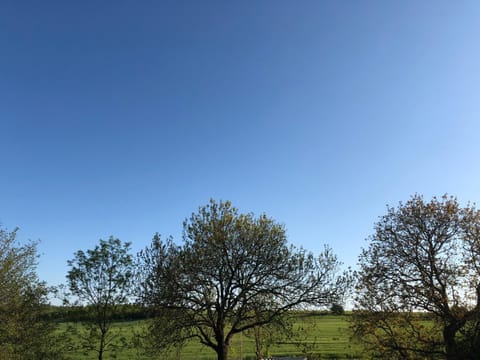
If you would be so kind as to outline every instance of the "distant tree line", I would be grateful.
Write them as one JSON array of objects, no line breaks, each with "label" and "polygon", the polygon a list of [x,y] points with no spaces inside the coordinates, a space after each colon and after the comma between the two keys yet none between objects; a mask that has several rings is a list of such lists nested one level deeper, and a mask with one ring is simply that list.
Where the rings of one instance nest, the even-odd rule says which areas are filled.
[{"label": "distant tree line", "polygon": [[233,337],[241,333],[254,339],[257,359],[264,358],[275,338],[290,334],[289,313],[304,309],[329,309],[333,314],[343,315],[345,301],[354,286],[354,309],[351,318],[352,338],[364,344],[366,358],[476,360],[480,351],[480,213],[472,204],[462,208],[455,198],[446,196],[426,201],[417,194],[405,203],[387,209],[387,214],[381,217],[359,258],[359,272],[344,269],[328,246],[318,255],[288,244],[284,226],[265,215],[241,214],[231,203],[212,200],[184,221],[182,243],[155,234],[151,244],[134,257],[129,244],[113,237],[100,241],[93,249],[77,251],[69,262],[64,306],[48,306],[49,289],[37,277],[35,269],[37,260],[36,243],[18,244],[15,239],[17,231],[0,230],[0,358],[17,359],[62,359],[70,344],[54,327],[57,322],[82,323],[82,327],[70,326],[67,331],[74,332],[86,354],[102,360],[107,352],[119,351],[126,343],[112,327],[115,322],[147,318],[147,331],[136,336],[136,344],[152,355],[179,349],[188,341],[197,341],[215,351],[219,360],[228,360]]},{"label": "distant tree line", "polygon": [[[75,322],[93,322],[95,319],[95,313],[91,305],[60,305],[45,305],[44,309],[41,315],[42,319],[56,323]],[[148,319],[152,316],[152,312],[147,308],[136,303],[121,304],[117,307],[116,311],[111,313],[111,318],[114,322],[131,321],[144,320]]]}]

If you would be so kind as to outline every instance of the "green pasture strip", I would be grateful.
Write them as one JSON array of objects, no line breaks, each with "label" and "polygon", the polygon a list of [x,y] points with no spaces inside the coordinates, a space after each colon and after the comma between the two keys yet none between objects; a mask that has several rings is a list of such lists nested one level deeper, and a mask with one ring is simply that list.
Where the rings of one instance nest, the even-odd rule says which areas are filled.
[{"label": "green pasture strip", "polygon": [[322,358],[335,358],[339,359],[352,358],[360,358],[361,348],[358,344],[351,344],[348,328],[349,324],[346,316],[321,315],[313,313],[305,315],[297,314],[294,327],[300,335],[298,339],[285,340],[273,348],[272,355],[301,355],[305,351],[314,353],[322,356]]},{"label": "green pasture strip", "polygon": [[[269,355],[273,356],[290,355],[301,356],[303,351],[311,351],[326,359],[357,359],[361,357],[361,347],[357,344],[351,344],[349,337],[347,316],[322,315],[318,313],[297,313],[295,317],[294,326],[300,335],[294,339],[283,339],[277,344],[271,345]],[[163,355],[155,357],[159,359],[204,360],[216,360],[216,354],[213,350],[202,345],[194,340],[187,343],[180,353],[172,352],[167,356]],[[238,333],[232,340],[229,359],[233,360],[246,359],[255,359],[255,346],[254,339]],[[146,321],[134,321],[116,322],[112,331],[120,334],[129,340],[133,338],[134,332],[138,333],[145,329]],[[104,359],[130,360],[135,359],[141,360],[154,359],[156,358],[142,354],[142,349],[135,349],[133,345],[128,346],[117,353],[115,358],[112,353],[106,353]],[[68,354],[68,360],[93,359],[94,353],[86,355],[79,351],[75,351]],[[66,330],[68,323],[59,324],[59,332]],[[81,342],[77,339],[72,339],[77,346]]]}]

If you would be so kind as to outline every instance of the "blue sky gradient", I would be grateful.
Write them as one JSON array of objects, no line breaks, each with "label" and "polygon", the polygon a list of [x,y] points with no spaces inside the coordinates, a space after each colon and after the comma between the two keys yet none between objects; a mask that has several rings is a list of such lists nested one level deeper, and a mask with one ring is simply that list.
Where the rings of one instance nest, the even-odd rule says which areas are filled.
[{"label": "blue sky gradient", "polygon": [[0,123],[2,166],[0,172],[0,222],[7,228],[21,227],[20,239],[40,239],[39,276],[53,285],[64,282],[68,261],[76,250],[92,248],[98,240],[112,235],[133,243],[135,251],[147,245],[156,231],[180,241],[182,221],[211,198],[230,200],[243,212],[265,213],[287,226],[290,242],[318,253],[328,243],[345,263],[353,266],[377,218],[386,212],[386,204],[394,205],[418,192],[428,197],[448,193],[457,196],[462,203],[480,201],[480,140],[480,3],[476,1],[236,1],[1,1],[0,6]]}]

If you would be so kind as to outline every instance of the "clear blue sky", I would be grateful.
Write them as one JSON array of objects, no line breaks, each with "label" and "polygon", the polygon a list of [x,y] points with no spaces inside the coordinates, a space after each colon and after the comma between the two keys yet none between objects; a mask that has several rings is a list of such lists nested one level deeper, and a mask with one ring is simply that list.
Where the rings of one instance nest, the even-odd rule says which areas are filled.
[{"label": "clear blue sky", "polygon": [[53,285],[64,282],[68,261],[76,250],[92,248],[100,239],[112,235],[133,243],[135,251],[147,245],[156,231],[180,239],[182,221],[211,198],[231,200],[242,212],[266,213],[287,226],[290,242],[316,252],[328,243],[345,263],[352,266],[378,218],[387,208],[419,192],[427,197],[448,193],[457,196],[462,203],[480,201],[480,3],[476,1],[43,1],[0,1],[0,222],[9,229],[20,226],[20,239],[41,239],[39,276]]}]

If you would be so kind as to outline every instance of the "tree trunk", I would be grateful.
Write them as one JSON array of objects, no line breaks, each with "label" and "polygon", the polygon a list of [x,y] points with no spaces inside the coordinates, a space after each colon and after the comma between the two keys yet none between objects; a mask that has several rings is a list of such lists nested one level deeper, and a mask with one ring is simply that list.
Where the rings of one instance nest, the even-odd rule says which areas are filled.
[{"label": "tree trunk", "polygon": [[449,360],[459,360],[458,355],[456,343],[455,338],[456,333],[458,330],[458,325],[454,323],[445,326],[443,331],[444,343],[445,341],[446,359]]},{"label": "tree trunk", "polygon": [[255,326],[253,329],[255,338],[255,344],[256,352],[255,350],[256,356],[256,360],[261,360],[262,358],[262,349],[261,336],[260,331],[261,331],[259,326]]},{"label": "tree trunk", "polygon": [[228,356],[229,344],[225,342],[221,342],[218,346],[216,350],[217,354],[217,360],[228,360]]},{"label": "tree trunk", "polygon": [[102,360],[103,359],[103,355],[105,344],[105,335],[103,331],[102,331],[98,353],[98,360]]}]

